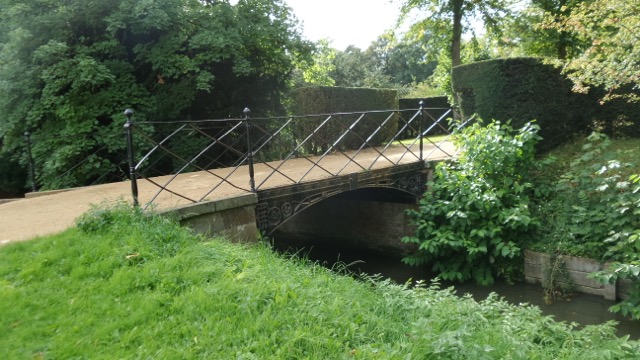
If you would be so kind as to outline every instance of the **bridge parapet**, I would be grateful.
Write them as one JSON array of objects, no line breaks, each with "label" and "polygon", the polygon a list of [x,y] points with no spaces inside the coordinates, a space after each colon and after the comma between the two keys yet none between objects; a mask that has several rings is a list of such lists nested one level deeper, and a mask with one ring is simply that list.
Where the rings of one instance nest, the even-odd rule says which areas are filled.
[{"label": "bridge parapet", "polygon": [[421,162],[406,164],[364,172],[355,173],[294,185],[258,191],[258,203],[256,209],[256,219],[258,228],[269,236],[276,228],[301,211],[319,202],[344,192],[367,188],[377,188],[381,187],[397,189],[409,193],[417,199],[421,197],[426,189],[426,183],[431,176],[431,167]]},{"label": "bridge parapet", "polygon": [[[414,109],[341,113],[265,118],[251,118],[247,109],[244,118],[211,120],[163,122],[144,121],[133,123],[131,111],[126,112],[132,192],[135,203],[138,199],[138,179],[143,179],[156,188],[156,192],[143,200],[144,208],[162,206],[162,201],[171,202],[171,206],[178,206],[246,193],[257,193],[260,199],[275,199],[280,188],[289,187],[288,193],[308,194],[296,201],[299,206],[329,192],[370,183],[386,186],[421,188],[416,183],[424,180],[416,169],[424,166],[425,161],[456,157],[456,150],[449,140],[453,133],[468,122],[452,122],[453,111],[438,109],[439,118],[432,117],[433,109],[420,108]],[[277,211],[268,206],[266,219],[263,205],[259,205],[260,223],[264,225],[269,217],[277,218]],[[194,177],[207,178],[207,186],[193,186],[189,180]],[[279,211],[287,214],[297,208],[283,203]],[[319,195],[311,195],[313,188],[328,187],[334,190],[316,191]],[[412,169],[413,176],[399,176],[406,173],[406,166]],[[435,131],[447,133],[436,138],[430,137]],[[414,133],[413,138],[403,138]]]}]

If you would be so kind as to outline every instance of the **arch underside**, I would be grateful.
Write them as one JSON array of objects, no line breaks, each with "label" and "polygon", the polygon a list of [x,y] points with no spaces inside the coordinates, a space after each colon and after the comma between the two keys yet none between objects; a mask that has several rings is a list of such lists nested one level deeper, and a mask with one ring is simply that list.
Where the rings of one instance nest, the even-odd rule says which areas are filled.
[{"label": "arch underside", "polygon": [[366,188],[394,189],[402,192],[417,200],[422,196],[425,190],[430,168],[426,168],[424,162],[419,162],[378,170],[374,170],[301,184],[298,184],[272,189],[258,191],[258,203],[256,207],[256,218],[258,229],[269,236],[279,226],[298,213],[311,206],[331,197],[344,193]]}]

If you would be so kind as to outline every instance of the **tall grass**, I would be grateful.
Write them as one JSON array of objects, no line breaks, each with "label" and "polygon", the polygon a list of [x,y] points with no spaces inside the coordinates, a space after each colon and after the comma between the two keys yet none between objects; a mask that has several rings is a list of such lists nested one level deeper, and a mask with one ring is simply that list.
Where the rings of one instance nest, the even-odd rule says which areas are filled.
[{"label": "tall grass", "polygon": [[237,245],[218,239],[203,239],[163,217],[148,217],[122,207],[109,210],[94,210],[78,220],[78,226],[59,235],[11,245],[0,248],[0,353],[3,359],[109,359],[132,358],[175,359],[205,358],[210,359],[533,359],[578,359],[633,358],[640,349],[638,343],[615,337],[613,325],[591,326],[579,330],[540,315],[538,308],[509,305],[494,296],[480,303],[426,286],[410,290],[403,286],[373,279],[354,280],[303,260],[282,258],[263,245]]}]

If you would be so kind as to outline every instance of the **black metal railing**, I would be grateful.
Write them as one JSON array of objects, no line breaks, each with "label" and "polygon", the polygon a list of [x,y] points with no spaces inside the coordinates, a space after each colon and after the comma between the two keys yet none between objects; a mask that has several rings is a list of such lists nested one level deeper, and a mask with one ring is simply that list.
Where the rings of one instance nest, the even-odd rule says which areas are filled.
[{"label": "black metal railing", "polygon": [[[452,121],[456,117],[452,109],[426,109],[421,105],[415,109],[339,113],[265,118],[251,118],[249,109],[245,109],[243,118],[167,122],[133,121],[133,112],[127,108],[125,129],[130,166],[131,188],[134,204],[139,204],[138,179],[144,179],[158,189],[145,202],[145,209],[164,195],[170,196],[174,202],[196,203],[212,197],[233,192],[252,192],[271,187],[288,185],[412,162],[454,157],[455,153],[449,137],[469,121]],[[200,177],[197,186],[191,185],[189,178]],[[444,134],[436,138],[430,137],[432,133]]]}]

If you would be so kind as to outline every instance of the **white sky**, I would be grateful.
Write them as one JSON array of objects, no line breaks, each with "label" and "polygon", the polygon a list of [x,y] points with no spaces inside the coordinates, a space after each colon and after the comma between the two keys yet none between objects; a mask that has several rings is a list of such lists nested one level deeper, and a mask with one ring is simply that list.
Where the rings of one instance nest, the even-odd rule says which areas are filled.
[{"label": "white sky", "polygon": [[389,0],[284,0],[292,8],[295,15],[302,23],[304,36],[311,41],[315,41],[325,38],[330,40],[332,47],[343,51],[348,45],[354,45],[364,51],[378,36],[383,34],[385,30],[393,28],[399,14],[399,5],[393,3]]}]

